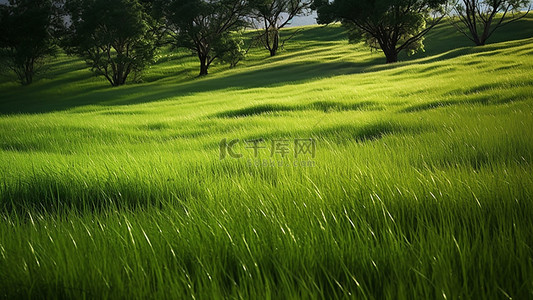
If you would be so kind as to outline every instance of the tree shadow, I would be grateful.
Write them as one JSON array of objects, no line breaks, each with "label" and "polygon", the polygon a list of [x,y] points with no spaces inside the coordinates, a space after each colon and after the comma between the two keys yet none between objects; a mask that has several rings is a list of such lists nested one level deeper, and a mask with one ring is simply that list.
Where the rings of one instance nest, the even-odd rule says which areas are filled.
[{"label": "tree shadow", "polygon": [[370,101],[366,101],[348,104],[339,102],[329,101],[316,101],[311,103],[303,105],[296,105],[294,106],[278,104],[265,104],[255,105],[239,109],[225,111],[214,114],[214,117],[223,118],[236,118],[278,113],[282,112],[305,111],[310,110],[321,111],[325,113],[342,111],[365,110],[378,110],[381,108],[377,102]]},{"label": "tree shadow", "polygon": [[[109,106],[138,104],[156,101],[203,92],[208,92],[218,90],[238,90],[265,87],[271,87],[297,83],[315,79],[329,77],[337,75],[361,72],[361,69],[378,62],[376,61],[370,61],[363,63],[345,62],[323,63],[294,63],[239,72],[228,75],[220,74],[216,77],[197,78],[183,82],[161,82],[157,81],[145,84],[133,84],[115,88],[107,87],[104,82],[100,85],[90,85],[85,89],[77,90],[75,94],[57,96],[52,94],[44,95],[43,91],[47,89],[53,89],[52,84],[56,86],[58,81],[43,84],[37,89],[26,89],[22,87],[12,91],[0,101],[0,113],[5,114],[27,114],[44,113],[67,110],[83,106],[95,105],[104,107]],[[81,79],[86,75],[81,75],[77,78],[61,79],[61,84],[68,84]]]},{"label": "tree shadow", "polygon": [[[402,61],[407,61],[434,56],[462,48],[473,48],[474,50],[480,48],[486,48],[498,43],[531,38],[533,37],[533,13],[518,21],[509,24],[495,31],[488,40],[486,45],[482,47],[477,46],[465,36],[460,33],[446,20],[442,22],[430,31],[426,36],[424,43],[424,50],[409,57],[406,53],[401,53],[398,58]],[[453,52],[448,55],[461,55],[461,52]],[[445,59],[450,58],[450,56],[440,58]]]},{"label": "tree shadow", "polygon": [[[270,62],[286,62],[282,65],[265,65],[269,60],[260,57],[250,61],[247,66],[230,71],[224,70],[212,77],[191,78],[191,68],[175,72],[170,77],[167,72],[159,76],[151,75],[149,82],[142,84],[132,84],[111,89],[105,80],[89,78],[93,76],[80,64],[69,70],[70,74],[65,75],[62,71],[65,65],[74,64],[77,60],[69,59],[59,62],[54,62],[53,71],[49,76],[58,78],[40,82],[34,86],[26,87],[11,86],[2,88],[2,97],[0,101],[0,114],[24,114],[44,113],[67,110],[85,106],[98,106],[102,107],[119,105],[138,104],[179,97],[195,93],[223,90],[235,90],[295,84],[311,80],[341,75],[378,71],[397,68],[412,64],[427,64],[469,54],[487,52],[502,49],[501,45],[489,45],[482,47],[474,47],[469,40],[461,36],[448,24],[441,24],[427,36],[426,51],[409,57],[400,55],[401,62],[394,64],[384,64],[384,56],[365,56],[365,60],[356,61],[310,62],[309,58],[313,55],[312,50],[320,51],[320,45],[335,45],[335,41],[342,41],[346,39],[345,31],[341,26],[313,27],[304,27],[290,42],[301,41],[297,48],[290,48],[299,52],[272,58]],[[509,25],[508,29],[497,31],[489,42],[493,43],[533,37],[533,30],[528,26],[533,20],[532,16]],[[303,54],[301,51],[310,51],[305,53],[306,61],[292,62],[287,61]],[[523,45],[525,41],[515,41],[505,46]],[[430,66],[422,74],[427,77],[432,70]],[[184,53],[176,56],[181,61],[186,59]],[[174,59],[167,59],[160,62],[168,65]],[[56,89],[65,89],[57,93]],[[288,32],[298,29],[290,28]]]}]

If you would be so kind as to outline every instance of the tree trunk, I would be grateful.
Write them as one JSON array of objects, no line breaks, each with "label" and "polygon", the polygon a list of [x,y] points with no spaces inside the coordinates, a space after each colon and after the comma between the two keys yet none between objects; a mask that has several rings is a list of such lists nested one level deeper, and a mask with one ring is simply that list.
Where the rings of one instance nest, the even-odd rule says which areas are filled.
[{"label": "tree trunk", "polygon": [[486,41],[488,38],[490,34],[490,31],[492,19],[490,16],[484,23],[484,27],[483,32],[480,38],[476,41],[476,45],[478,46],[482,46],[485,45]]},{"label": "tree trunk", "polygon": [[204,55],[199,55],[200,63],[200,71],[199,76],[204,76],[208,74],[208,57]]},{"label": "tree trunk", "polygon": [[480,38],[478,34],[477,29],[473,29],[472,31],[471,29],[471,34],[473,42],[477,45],[475,46],[480,46],[484,45],[485,42],[482,37]]},{"label": "tree trunk", "polygon": [[120,62],[119,64],[118,62],[116,69],[115,86],[119,86],[124,84],[125,82],[124,71],[125,67],[124,63]]},{"label": "tree trunk", "polygon": [[273,35],[272,45],[269,50],[270,51],[270,55],[271,57],[276,55],[277,51],[279,47],[279,31],[277,30],[276,29]]},{"label": "tree trunk", "polygon": [[23,85],[28,85],[32,83],[33,79],[33,74],[31,72],[27,72],[25,75],[25,82],[24,80]]},{"label": "tree trunk", "polygon": [[383,50],[386,57],[386,62],[387,64],[392,63],[394,63],[398,61],[398,54],[396,50],[395,49],[393,50]]},{"label": "tree trunk", "polygon": [[33,79],[33,64],[32,62],[27,60],[24,65],[24,76],[21,81],[23,85],[28,85],[32,83]]}]

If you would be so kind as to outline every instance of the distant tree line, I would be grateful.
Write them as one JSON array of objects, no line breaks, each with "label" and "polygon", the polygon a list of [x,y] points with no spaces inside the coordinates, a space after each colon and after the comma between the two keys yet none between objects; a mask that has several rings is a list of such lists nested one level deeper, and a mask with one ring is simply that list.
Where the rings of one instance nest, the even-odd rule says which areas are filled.
[{"label": "distant tree line", "polygon": [[199,76],[207,75],[210,66],[216,60],[235,66],[246,55],[242,32],[247,28],[258,28],[257,34],[249,43],[248,50],[253,43],[263,46],[271,56],[275,56],[279,50],[292,36],[282,39],[280,31],[296,16],[303,14],[312,9],[317,11],[317,20],[321,25],[339,21],[348,30],[350,42],[365,41],[369,47],[383,51],[387,63],[397,62],[399,52],[414,53],[423,49],[424,36],[451,11],[449,19],[458,30],[477,45],[483,45],[497,28],[515,21],[526,15],[519,10],[528,6],[528,0],[460,0],[452,4],[447,0],[10,0],[8,4],[0,4],[0,66],[14,73],[21,85],[31,84],[35,75],[46,65],[46,61],[62,49],[68,54],[82,57],[94,73],[106,78],[113,87],[125,84],[128,79],[137,77],[145,67],[153,62],[157,49],[167,45],[173,49],[184,48],[193,52],[198,58],[200,66]]}]

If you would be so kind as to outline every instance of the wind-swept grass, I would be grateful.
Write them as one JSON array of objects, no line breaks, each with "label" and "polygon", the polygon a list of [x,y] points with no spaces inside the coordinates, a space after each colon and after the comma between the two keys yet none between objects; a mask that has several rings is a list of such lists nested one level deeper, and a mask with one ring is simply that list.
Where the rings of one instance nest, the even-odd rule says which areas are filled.
[{"label": "wind-swept grass", "polygon": [[[0,298],[217,299],[358,298],[381,299],[532,298],[533,294],[533,76],[533,19],[529,17],[497,33],[494,44],[472,48],[447,25],[440,26],[426,39],[427,51],[393,65],[381,65],[382,56],[361,45],[348,45],[339,27],[307,27],[274,59],[260,49],[254,49],[247,60],[233,70],[217,65],[206,78],[196,78],[196,61],[185,53],[167,54],[145,74],[145,82],[108,89],[106,81],[92,76],[79,59],[63,56],[52,62],[49,74],[28,88],[4,80],[0,85],[0,261]],[[305,154],[293,157],[293,139],[315,139],[316,157]],[[220,140],[240,139],[233,149],[244,157],[219,159]],[[288,139],[291,152],[285,157],[270,155],[271,140]],[[257,160],[244,141],[264,139]]]}]

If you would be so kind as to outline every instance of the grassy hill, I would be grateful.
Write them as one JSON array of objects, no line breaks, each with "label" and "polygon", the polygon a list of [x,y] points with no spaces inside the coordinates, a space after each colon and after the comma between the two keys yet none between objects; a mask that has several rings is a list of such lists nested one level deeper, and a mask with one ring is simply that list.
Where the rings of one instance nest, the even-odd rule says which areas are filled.
[{"label": "grassy hill", "polygon": [[[82,60],[62,55],[49,63],[49,71],[32,86],[22,87],[4,77],[0,83],[0,298],[191,298],[200,299],[223,298],[422,298],[533,298],[533,73],[533,16],[497,31],[489,46],[473,47],[447,24],[439,25],[426,39],[426,52],[402,58],[400,63],[386,66],[382,53],[372,52],[362,44],[349,45],[340,26],[304,27],[277,57],[269,58],[266,51],[254,48],[246,60],[232,70],[223,65],[214,66],[207,77],[197,78],[197,61],[188,53],[161,53],[159,62],[146,71],[142,83],[113,88],[102,78],[92,76]],[[293,156],[295,139],[314,139],[317,153]],[[233,147],[243,157],[220,159],[220,141],[241,140]],[[291,152],[286,156],[270,155],[271,143],[284,140]],[[264,139],[257,159],[245,141]]]}]

